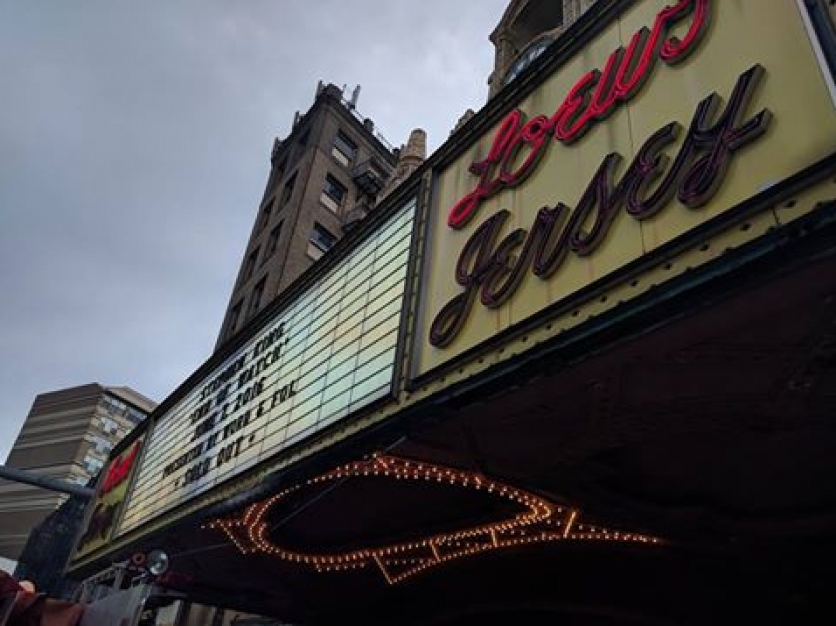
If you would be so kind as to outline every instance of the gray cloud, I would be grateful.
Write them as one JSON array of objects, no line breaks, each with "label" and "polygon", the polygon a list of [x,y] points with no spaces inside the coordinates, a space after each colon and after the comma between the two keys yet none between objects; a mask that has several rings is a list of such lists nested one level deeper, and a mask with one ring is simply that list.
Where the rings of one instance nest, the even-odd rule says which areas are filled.
[{"label": "gray cloud", "polygon": [[464,109],[483,104],[493,51],[486,38],[499,19],[507,0],[473,2],[356,0],[277,0],[160,2],[153,5],[116,1],[14,0],[0,4],[0,292],[3,296],[0,308],[0,459],[4,458],[37,393],[92,381],[128,386],[161,401],[209,355],[266,179],[271,138],[287,134],[295,111],[310,106],[317,80],[362,87],[359,107],[395,145],[418,125],[428,130],[431,148],[441,144]]}]

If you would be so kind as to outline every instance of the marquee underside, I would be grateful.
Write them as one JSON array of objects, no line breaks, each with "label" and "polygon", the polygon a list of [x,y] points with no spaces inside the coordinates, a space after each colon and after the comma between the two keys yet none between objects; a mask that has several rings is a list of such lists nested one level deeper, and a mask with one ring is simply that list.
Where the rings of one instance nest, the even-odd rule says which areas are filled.
[{"label": "marquee underside", "polygon": [[[638,306],[574,344],[541,347],[533,356],[450,395],[449,400],[353,440],[327,458],[368,463],[375,452],[456,473],[453,480],[422,477],[355,471],[310,484],[305,483],[338,467],[315,459],[294,481],[286,480],[262,515],[270,545],[292,553],[323,556],[322,568],[233,540],[204,516],[147,539],[146,546],[167,549],[179,579],[172,581],[197,599],[312,623],[448,623],[506,611],[546,621],[561,615],[579,624],[666,624],[688,619],[801,619],[823,602],[836,544],[830,535],[836,521],[836,427],[836,259],[828,242],[835,232],[826,223],[794,241],[787,233],[767,256],[656,306]],[[551,528],[528,526],[529,541],[504,544],[518,529],[496,528],[479,536],[460,537],[459,556],[451,543],[431,539],[508,520],[527,510],[518,500],[498,495],[499,486],[527,494],[564,510]],[[581,539],[537,539],[537,532],[562,533],[572,511],[587,528],[658,538],[659,542]],[[328,568],[327,558],[369,549],[368,559],[350,568]],[[397,558],[429,566],[393,582],[408,565]],[[474,489],[473,476],[492,482],[497,490]],[[244,508],[219,519],[247,518]],[[400,553],[384,552],[390,546],[404,546]]]}]

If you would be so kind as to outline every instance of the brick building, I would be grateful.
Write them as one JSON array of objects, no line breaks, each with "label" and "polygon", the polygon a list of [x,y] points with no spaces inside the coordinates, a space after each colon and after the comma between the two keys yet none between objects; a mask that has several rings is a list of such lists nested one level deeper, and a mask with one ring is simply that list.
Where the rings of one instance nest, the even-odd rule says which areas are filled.
[{"label": "brick building", "polygon": [[325,86],[320,82],[314,103],[304,115],[297,115],[290,133],[284,140],[276,139],[271,157],[271,168],[266,188],[253,225],[217,342],[217,347],[247,324],[249,320],[316,261],[346,232],[369,212],[395,170],[401,150],[393,149],[375,129],[372,120],[360,116],[356,108],[356,90],[351,100],[346,100],[343,90],[332,84]]},{"label": "brick building", "polygon": [[[100,547],[76,555],[71,570],[80,577],[141,551],[165,550],[179,591],[191,602],[218,605],[306,625],[354,624],[569,623],[582,625],[819,623],[833,612],[829,581],[834,559],[836,364],[836,151],[836,14],[825,0],[514,2],[493,34],[497,56],[487,105],[462,119],[453,135],[382,201],[333,250],[239,329],[154,412],[120,521]],[[338,164],[334,127],[317,145]],[[306,175],[306,188],[318,197],[322,187]],[[246,288],[231,300],[247,307]]]}]

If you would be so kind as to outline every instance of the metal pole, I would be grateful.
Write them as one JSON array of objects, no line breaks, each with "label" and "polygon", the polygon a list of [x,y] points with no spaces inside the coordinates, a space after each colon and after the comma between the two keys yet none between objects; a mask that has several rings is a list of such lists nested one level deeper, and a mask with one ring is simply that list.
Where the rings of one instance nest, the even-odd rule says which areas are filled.
[{"label": "metal pole", "polygon": [[2,465],[0,465],[0,477],[12,481],[28,484],[48,490],[65,493],[88,500],[96,493],[94,489],[73,483],[45,476],[41,476],[30,472]]}]

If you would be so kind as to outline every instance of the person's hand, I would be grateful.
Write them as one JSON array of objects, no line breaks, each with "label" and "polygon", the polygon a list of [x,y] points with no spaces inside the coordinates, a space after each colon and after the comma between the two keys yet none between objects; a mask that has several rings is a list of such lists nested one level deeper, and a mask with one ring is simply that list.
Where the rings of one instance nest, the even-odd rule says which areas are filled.
[{"label": "person's hand", "polygon": [[25,591],[29,593],[36,593],[36,589],[34,583],[28,580],[23,580],[18,583],[20,588]]}]

